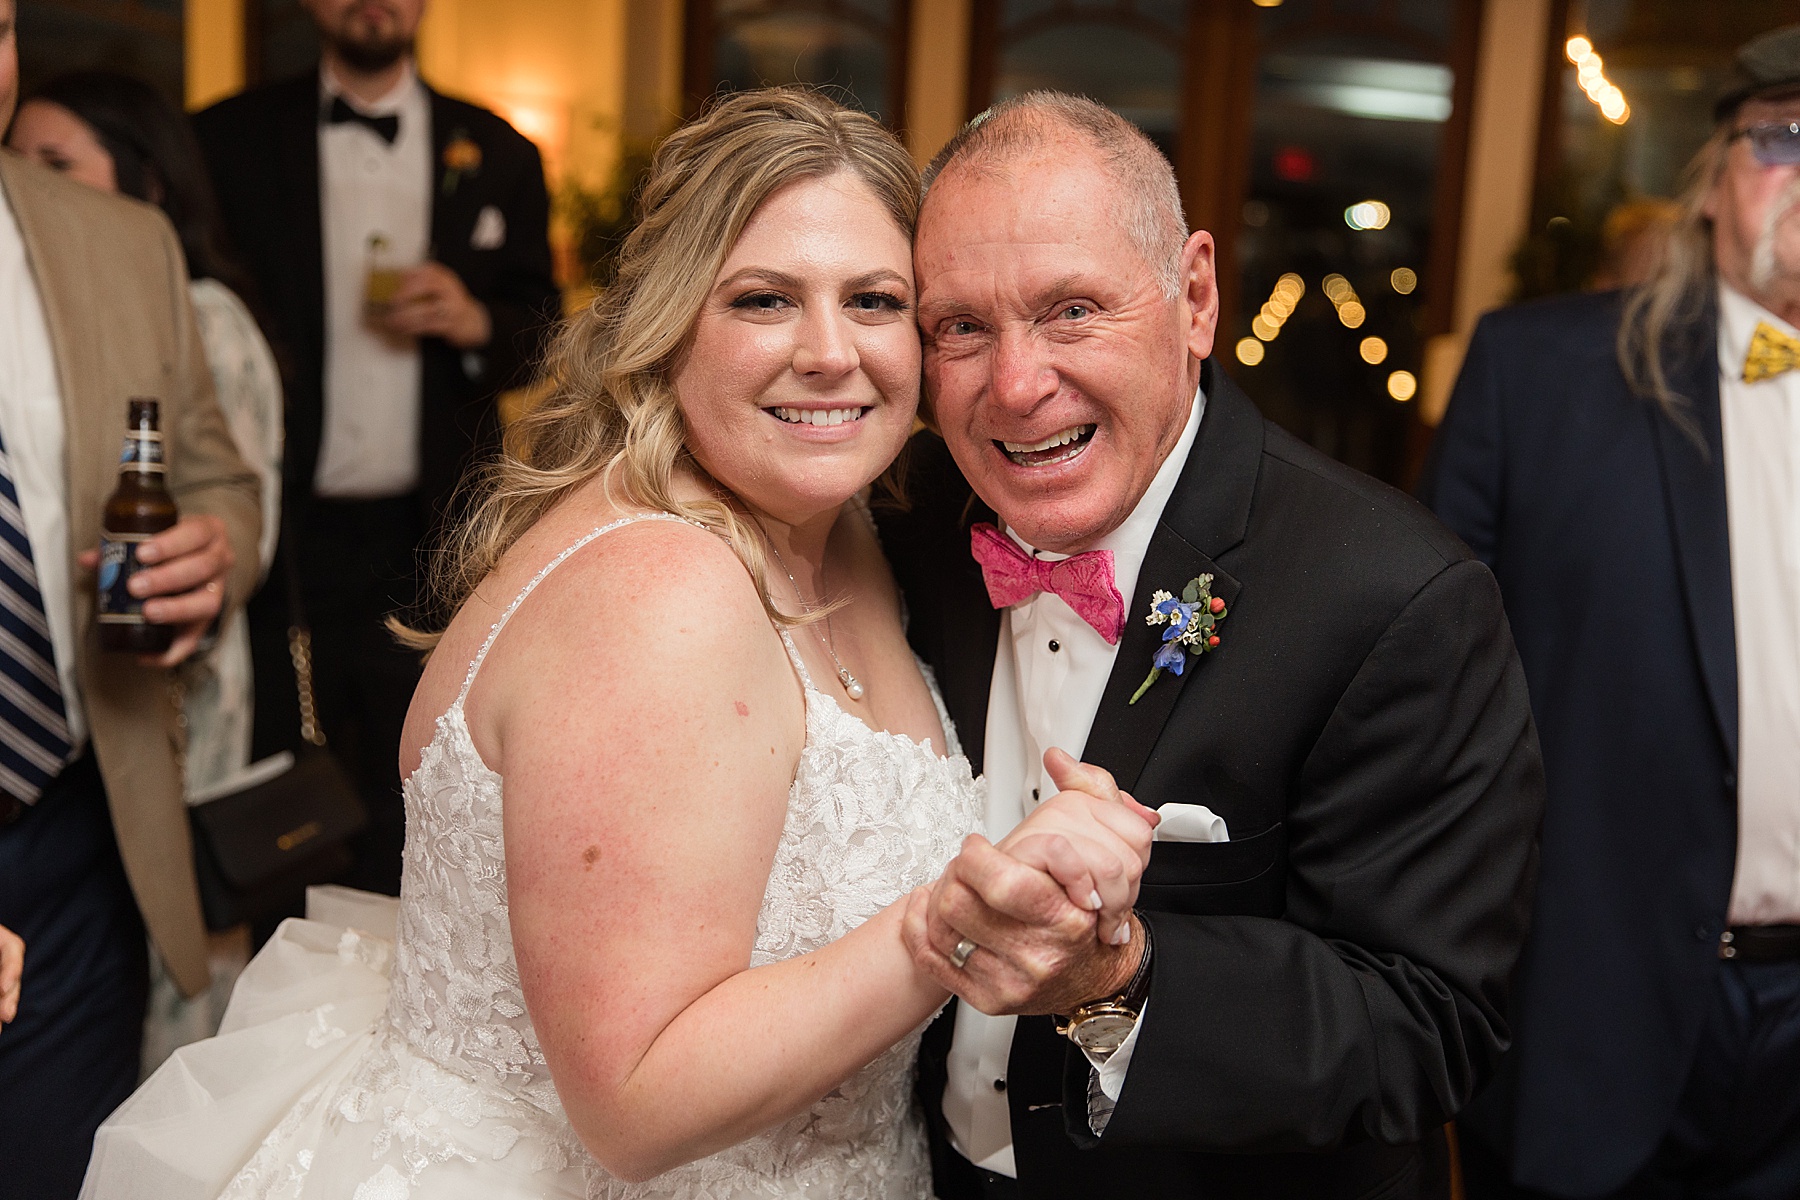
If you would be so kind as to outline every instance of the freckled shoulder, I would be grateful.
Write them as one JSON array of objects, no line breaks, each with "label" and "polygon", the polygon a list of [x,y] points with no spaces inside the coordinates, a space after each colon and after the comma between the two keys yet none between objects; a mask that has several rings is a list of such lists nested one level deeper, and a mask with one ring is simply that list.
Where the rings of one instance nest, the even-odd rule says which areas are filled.
[{"label": "freckled shoulder", "polygon": [[[471,696],[476,745],[486,753],[484,731],[493,730],[498,747],[489,762],[499,771],[519,747],[530,757],[605,749],[616,762],[627,744],[646,755],[679,744],[753,735],[759,757],[772,730],[781,730],[780,743],[795,753],[804,730],[803,699],[797,679],[748,573],[727,543],[705,530],[671,521],[645,521],[610,532],[584,547],[546,578],[519,609],[494,647]],[[753,716],[748,722],[732,707],[741,701]]]},{"label": "freckled shoulder", "polygon": [[709,531],[674,521],[642,521],[607,533],[579,551],[548,576],[520,608],[493,650],[493,660],[517,657],[528,671],[555,670],[564,659],[615,667],[626,677],[672,668],[697,655],[711,659],[713,672],[733,672],[732,654],[759,665],[770,655],[786,659],[749,575],[729,545]]}]

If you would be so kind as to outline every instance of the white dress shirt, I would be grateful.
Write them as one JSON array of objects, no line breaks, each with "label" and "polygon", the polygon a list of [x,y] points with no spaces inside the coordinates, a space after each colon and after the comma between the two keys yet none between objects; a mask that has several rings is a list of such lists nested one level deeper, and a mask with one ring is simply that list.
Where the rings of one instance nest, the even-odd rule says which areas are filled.
[{"label": "white dress shirt", "polygon": [[[989,789],[985,835],[997,843],[1056,789],[1042,766],[1043,753],[1054,746],[1080,758],[1118,652],[1057,595],[1041,593],[1003,613],[989,701],[983,763]],[[988,1017],[966,1003],[957,1007],[943,1108],[955,1147],[980,1168],[1016,1178],[1005,1082],[1016,1017]],[[1117,589],[1129,606],[1152,537],[1188,457],[1204,413],[1205,395],[1198,390],[1184,431],[1128,519],[1090,549],[1112,551]],[[1136,1040],[1136,1031],[1099,1069],[1100,1089],[1110,1101],[1118,1099]],[[1048,561],[1068,556],[1034,549],[1007,529],[1026,551]],[[1177,593],[1185,579],[1159,583]],[[1127,621],[1143,619],[1144,613],[1126,612]]]},{"label": "white dress shirt", "polygon": [[1790,325],[1731,288],[1721,285],[1719,334],[1721,410],[1737,657],[1739,721],[1738,786],[1739,827],[1737,857],[1727,919],[1734,925],[1800,923],[1800,371],[1752,384],[1742,382],[1742,367],[1757,324],[1763,322],[1791,337],[1800,336]]},{"label": "white dress shirt", "polygon": [[[344,96],[349,105],[371,116],[394,114],[400,123],[392,146],[361,123],[320,124],[318,129],[325,301],[323,432],[313,484],[318,495],[348,500],[401,496],[418,486],[421,362],[417,341],[392,339],[370,327],[364,316],[370,238],[378,235],[386,241],[385,265],[409,268],[429,258],[433,163],[430,107],[426,91],[411,68],[391,92],[371,105]],[[328,68],[321,66],[322,106],[343,93]]]},{"label": "white dress shirt", "polygon": [[76,634],[71,593],[70,526],[65,458],[66,427],[55,356],[39,292],[12,208],[0,191],[0,435],[10,459],[25,530],[29,539],[64,700],[71,747],[78,748],[86,741],[85,718],[76,676]]}]

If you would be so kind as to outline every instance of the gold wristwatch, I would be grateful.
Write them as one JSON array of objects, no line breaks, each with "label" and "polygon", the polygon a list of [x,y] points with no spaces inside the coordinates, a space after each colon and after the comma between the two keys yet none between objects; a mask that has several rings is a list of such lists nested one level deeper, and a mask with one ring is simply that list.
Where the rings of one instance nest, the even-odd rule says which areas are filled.
[{"label": "gold wristwatch", "polygon": [[1067,1016],[1058,1015],[1055,1019],[1057,1032],[1067,1037],[1085,1052],[1103,1060],[1111,1056],[1127,1039],[1135,1027],[1148,995],[1152,949],[1150,927],[1139,916],[1138,923],[1144,934],[1144,949],[1137,968],[1124,990],[1112,996],[1083,1004]]}]

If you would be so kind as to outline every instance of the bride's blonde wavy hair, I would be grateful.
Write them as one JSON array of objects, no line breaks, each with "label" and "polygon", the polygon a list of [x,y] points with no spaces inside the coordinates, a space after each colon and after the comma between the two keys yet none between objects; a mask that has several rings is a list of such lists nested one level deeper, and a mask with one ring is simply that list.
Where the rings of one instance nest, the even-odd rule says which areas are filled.
[{"label": "bride's blonde wavy hair", "polygon": [[391,623],[402,643],[426,651],[436,645],[444,625],[526,531],[568,494],[603,473],[616,500],[691,520],[723,535],[745,564],[772,619],[792,623],[770,600],[765,545],[760,531],[720,486],[717,497],[692,502],[677,497],[673,485],[678,468],[705,474],[692,456],[672,379],[715,278],[748,220],[770,196],[793,182],[850,172],[868,185],[910,242],[921,197],[918,168],[896,137],[872,118],[812,90],[788,87],[727,94],[673,133],[658,147],[641,193],[639,222],[620,248],[617,279],[559,333],[545,365],[550,394],[508,430],[505,453],[477,475],[468,492],[468,516],[448,532],[429,565],[432,630]]}]

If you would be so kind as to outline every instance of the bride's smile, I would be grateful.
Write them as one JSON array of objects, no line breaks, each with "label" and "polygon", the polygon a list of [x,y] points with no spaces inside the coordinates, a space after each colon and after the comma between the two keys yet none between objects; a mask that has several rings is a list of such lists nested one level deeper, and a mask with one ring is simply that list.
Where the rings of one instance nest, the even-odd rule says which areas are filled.
[{"label": "bride's smile", "polygon": [[759,511],[791,524],[835,508],[882,472],[910,432],[919,394],[920,348],[913,317],[914,293],[910,245],[868,183],[846,172],[796,181],[769,197],[744,227],[703,307],[673,377],[695,460],[718,482]]}]

